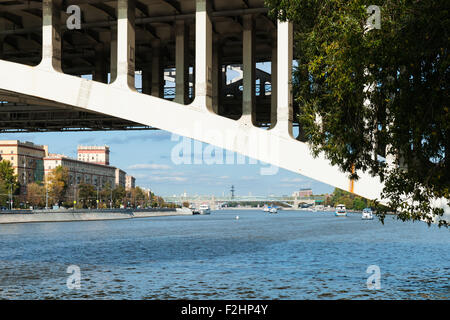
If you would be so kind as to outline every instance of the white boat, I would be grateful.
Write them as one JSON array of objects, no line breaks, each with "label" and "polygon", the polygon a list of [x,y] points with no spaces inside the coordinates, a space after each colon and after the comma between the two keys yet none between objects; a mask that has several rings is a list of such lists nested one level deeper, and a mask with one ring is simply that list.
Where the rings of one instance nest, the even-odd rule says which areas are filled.
[{"label": "white boat", "polygon": [[210,209],[209,205],[205,204],[203,204],[199,206],[198,211],[199,211],[201,215],[206,215],[210,214]]},{"label": "white boat", "polygon": [[373,214],[371,208],[365,208],[364,210],[363,208],[362,215],[362,219],[365,220],[373,220]]},{"label": "white boat", "polygon": [[270,207],[268,205],[264,205],[263,210],[265,212],[270,212]]},{"label": "white boat", "polygon": [[336,207],[335,216],[347,216],[347,213],[345,205],[341,204],[338,204]]},{"label": "white boat", "polygon": [[276,207],[270,207],[269,213],[270,212],[272,214],[278,213],[278,211]]}]

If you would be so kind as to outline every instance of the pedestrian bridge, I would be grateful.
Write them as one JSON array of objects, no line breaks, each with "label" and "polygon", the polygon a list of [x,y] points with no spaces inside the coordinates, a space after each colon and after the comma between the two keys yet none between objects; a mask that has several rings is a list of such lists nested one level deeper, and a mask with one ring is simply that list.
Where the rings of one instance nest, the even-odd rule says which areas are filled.
[{"label": "pedestrian bridge", "polygon": [[[323,156],[313,157],[308,146],[295,131],[300,131],[295,115],[299,111],[292,98],[293,38],[294,27],[291,23],[275,21],[269,17],[263,0],[117,0],[113,1],[79,0],[10,1],[0,1],[0,102],[0,131],[36,131],[161,129],[265,162],[371,199],[379,199],[382,185],[378,179],[362,171],[357,182],[349,181],[348,175],[329,163]],[[165,74],[175,80],[174,99],[164,99]],[[240,84],[227,80],[226,69],[238,66],[242,71]],[[256,63],[271,62],[271,74],[256,71]],[[136,88],[136,74],[142,78],[141,88]],[[76,25],[78,8],[81,13],[80,27]],[[163,72],[176,69],[175,73]],[[268,84],[272,90],[265,90]]]}]

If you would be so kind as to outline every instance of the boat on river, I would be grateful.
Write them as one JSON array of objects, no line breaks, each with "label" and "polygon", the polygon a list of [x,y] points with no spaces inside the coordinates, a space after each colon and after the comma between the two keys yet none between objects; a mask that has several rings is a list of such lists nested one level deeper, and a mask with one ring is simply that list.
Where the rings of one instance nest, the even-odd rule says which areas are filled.
[{"label": "boat on river", "polygon": [[344,204],[339,204],[336,206],[335,215],[336,216],[347,216],[347,212],[346,208]]},{"label": "boat on river", "polygon": [[362,212],[362,216],[361,219],[364,220],[373,220],[373,214],[371,208],[364,208]]}]

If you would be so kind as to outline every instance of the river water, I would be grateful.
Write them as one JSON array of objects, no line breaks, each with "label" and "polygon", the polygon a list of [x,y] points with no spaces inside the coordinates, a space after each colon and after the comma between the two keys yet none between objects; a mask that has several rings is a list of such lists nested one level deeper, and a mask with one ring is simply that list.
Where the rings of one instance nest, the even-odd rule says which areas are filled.
[{"label": "river water", "polygon": [[[237,210],[212,211],[211,216],[184,216],[134,219],[130,220],[0,225],[0,299],[450,299],[450,231],[421,223],[406,223],[387,217],[384,226],[378,220],[362,221],[359,214],[351,214],[347,217],[336,217],[330,212],[280,211],[278,215],[270,215],[261,211]],[[66,271],[71,264],[80,267],[80,289],[68,289],[67,278],[72,275]],[[378,283],[381,289],[368,290],[368,278],[377,274],[367,272],[369,265],[379,269],[379,283],[372,279],[369,283]]]}]

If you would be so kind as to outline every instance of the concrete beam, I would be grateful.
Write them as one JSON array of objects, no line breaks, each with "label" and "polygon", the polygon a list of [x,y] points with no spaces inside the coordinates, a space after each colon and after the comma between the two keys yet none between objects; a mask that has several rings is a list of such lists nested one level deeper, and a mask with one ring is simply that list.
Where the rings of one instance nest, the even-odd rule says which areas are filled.
[{"label": "concrete beam", "polygon": [[42,60],[38,67],[44,69],[62,72],[61,59],[61,53],[62,49],[61,45],[62,41],[61,34],[61,0],[44,0],[42,3],[43,16],[42,37]]},{"label": "concrete beam", "polygon": [[117,17],[118,15],[117,28],[117,77],[113,84],[120,87],[135,90],[135,0],[118,0]]},{"label": "concrete beam", "polygon": [[187,26],[184,21],[177,21],[175,27],[176,49],[176,93],[175,102],[182,104],[188,104],[189,96],[189,65],[188,61],[189,53],[189,34],[187,28]]},{"label": "concrete beam", "polygon": [[195,106],[200,108],[205,111],[212,111],[212,52],[213,42],[211,12],[211,4],[209,0],[196,0],[196,46],[195,77],[196,81],[195,88],[195,98],[192,104]]},{"label": "concrete beam", "polygon": [[293,59],[293,24],[290,22],[284,22],[278,21],[278,35],[277,46],[278,50],[277,55],[278,60],[277,83],[277,121],[276,126],[271,130],[275,130],[277,134],[293,138],[293,106],[292,83]]},{"label": "concrete beam", "polygon": [[[199,112],[198,108],[185,106],[169,101],[145,95],[118,87],[55,72],[44,70],[6,61],[0,59],[0,70],[5,74],[14,76],[0,77],[0,90],[28,96],[37,97],[70,107],[80,108],[88,112],[94,112],[148,126],[155,127],[165,130],[241,154],[309,177],[345,190],[348,186],[348,175],[332,165],[322,154],[314,159],[307,144],[285,136],[281,136],[273,130],[266,130],[255,127],[244,127],[236,121],[207,112]],[[360,178],[355,184],[355,194],[372,199],[378,198],[383,187],[379,180],[368,173],[360,172]],[[285,152],[289,153],[289,157],[280,157]],[[132,105],[132,110],[123,106]],[[271,170],[263,174],[274,174]]]}]

